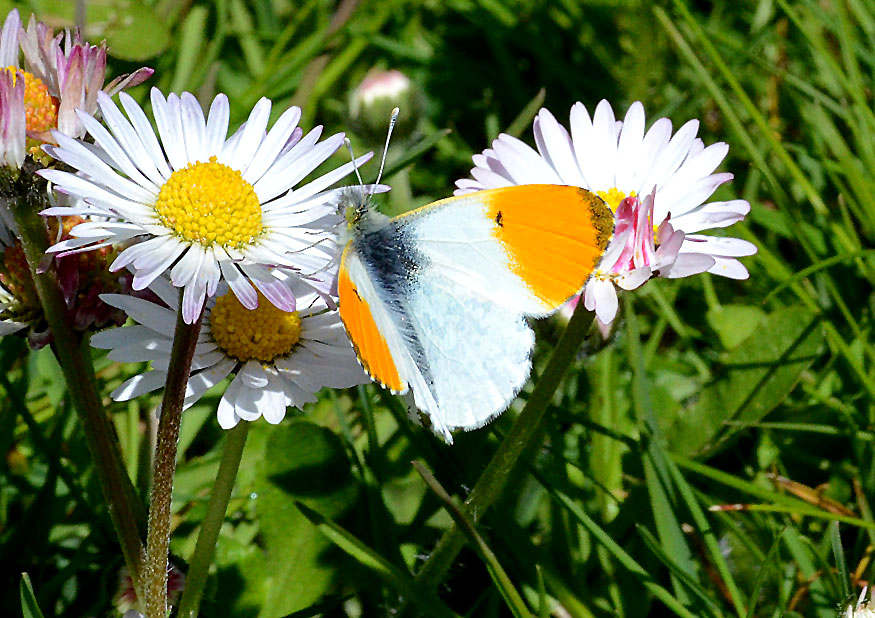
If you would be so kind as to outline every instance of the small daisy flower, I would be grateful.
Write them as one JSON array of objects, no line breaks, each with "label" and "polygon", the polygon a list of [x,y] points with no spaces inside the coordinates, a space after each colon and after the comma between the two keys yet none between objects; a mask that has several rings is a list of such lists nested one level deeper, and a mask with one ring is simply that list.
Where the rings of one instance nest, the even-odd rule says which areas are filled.
[{"label": "small daisy flower", "polygon": [[[233,293],[222,293],[208,301],[196,349],[184,403],[185,408],[192,405],[210,388],[233,374],[234,378],[222,396],[217,413],[219,424],[225,429],[233,427],[241,420],[253,421],[263,416],[272,425],[283,420],[287,406],[302,408],[304,404],[316,401],[315,393],[324,387],[346,388],[369,381],[359,364],[336,311],[330,311],[321,296],[294,277],[286,282],[295,288],[299,309],[294,312],[285,312],[264,301],[254,310],[246,309]],[[149,286],[167,306],[124,295],[104,295],[105,302],[125,310],[138,324],[101,332],[91,339],[95,347],[111,350],[108,357],[119,362],[152,362],[152,370],[129,379],[111,394],[116,401],[125,401],[160,388],[165,384],[171,349],[178,296],[164,277]]]},{"label": "small daisy flower", "polygon": [[587,309],[595,312],[600,324],[607,325],[615,318],[618,307],[618,299],[614,285],[626,290],[633,290],[644,284],[655,272],[669,267],[676,261],[685,236],[682,231],[675,230],[668,219],[663,220],[654,234],[653,216],[655,196],[655,191],[642,200],[637,197],[625,197],[616,208],[615,217],[616,222],[614,235],[602,259],[585,287],[584,302]]},{"label": "small daisy flower", "polygon": [[860,595],[856,605],[849,605],[842,614],[842,618],[875,618],[875,606],[871,601],[866,601],[867,588],[864,588]]},{"label": "small daisy flower", "polygon": [[[650,271],[666,277],[685,277],[705,271],[735,279],[747,279],[748,271],[736,258],[754,254],[757,248],[745,240],[697,234],[703,230],[728,226],[743,219],[751,208],[744,199],[705,203],[718,187],[732,178],[732,174],[713,172],[729,151],[725,143],[717,143],[707,147],[696,135],[699,121],[693,120],[685,124],[672,137],[672,124],[667,118],[658,119],[645,133],[645,114],[641,102],[634,102],[621,122],[616,120],[610,104],[604,100],[599,103],[592,118],[580,102],[571,107],[570,134],[547,109],[541,109],[534,122],[534,133],[537,151],[515,138],[502,134],[493,143],[493,147],[474,157],[472,178],[457,181],[457,195],[488,188],[537,183],[577,185],[597,193],[617,214],[624,198],[653,194],[652,213],[642,213],[652,219],[656,244],[661,244],[660,231],[677,242],[677,232],[683,232],[683,239],[674,259],[664,259]],[[594,302],[603,297],[608,305],[599,314],[599,320],[610,322],[616,313],[616,303],[596,278],[590,281],[601,293],[587,290]],[[618,256],[608,251],[600,267],[603,273],[619,274],[610,259]],[[639,221],[638,213],[627,213],[632,220]],[[630,278],[638,285],[641,272]],[[671,232],[663,226],[670,220]]]},{"label": "small daisy flower", "polygon": [[95,143],[89,144],[55,132],[59,147],[45,146],[46,152],[78,171],[40,170],[57,190],[78,199],[73,206],[49,208],[42,214],[58,216],[78,215],[91,220],[70,230],[76,238],[56,244],[48,250],[61,255],[111,245],[124,246],[110,270],[133,266],[133,289],[142,290],[168,270],[173,284],[184,289],[182,307],[185,323],[195,323],[208,297],[215,295],[220,280],[225,280],[244,307],[255,309],[259,294],[284,311],[295,311],[295,299],[288,285],[274,275],[278,266],[303,275],[321,272],[333,257],[330,231],[321,219],[334,215],[335,191],[325,190],[371,157],[371,152],[296,189],[291,189],[342,146],[344,134],[337,134],[317,143],[322,130],[319,126],[304,136],[297,126],[301,111],[297,106],[286,110],[267,132],[271,101],[263,98],[256,104],[245,124],[228,139],[229,107],[227,96],[220,94],[213,101],[207,118],[191,93],[165,96],[155,88],[150,94],[160,142],[139,105],[123,92],[120,97],[127,119],[106,93],[98,92],[98,106],[109,129],[84,112],[76,112]]},{"label": "small daisy flower", "polygon": [[[83,41],[79,32],[72,34],[68,29],[55,37],[51,28],[31,16],[26,30],[21,33],[20,43],[28,71],[45,85],[49,93],[59,101],[57,112],[57,130],[71,137],[84,137],[85,129],[75,110],[80,109],[93,116],[97,109],[97,93],[102,90],[111,96],[120,90],[140,84],[153,74],[154,70],[145,66],[130,74],[120,76],[104,86],[107,51],[105,42],[98,46]],[[47,130],[38,137],[43,141],[52,141]]]}]

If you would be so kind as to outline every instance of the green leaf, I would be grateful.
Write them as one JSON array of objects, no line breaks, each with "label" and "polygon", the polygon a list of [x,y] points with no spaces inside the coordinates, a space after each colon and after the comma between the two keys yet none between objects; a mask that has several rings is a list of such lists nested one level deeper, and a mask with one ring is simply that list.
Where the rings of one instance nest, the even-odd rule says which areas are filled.
[{"label": "green leaf", "polygon": [[[90,0],[87,4],[85,35],[90,41],[99,41],[105,39],[112,55],[127,60],[142,60],[156,56],[166,49],[170,41],[169,28],[148,3],[125,0]],[[33,0],[34,11],[47,21],[66,27],[73,27],[75,3],[67,0]]]},{"label": "green leaf", "polygon": [[296,503],[300,512],[325,536],[364,565],[372,569],[406,597],[425,615],[443,618],[451,618],[456,615],[432,592],[416,583],[413,578],[390,563],[334,522],[302,503]]},{"label": "green leaf", "polygon": [[733,349],[750,336],[767,314],[759,307],[747,305],[722,305],[710,308],[706,315],[709,324],[719,337],[724,347],[729,350]]},{"label": "green leaf", "polygon": [[39,608],[35,596],[30,579],[27,573],[22,573],[20,585],[20,592],[23,618],[44,618],[42,613]]},{"label": "green leaf", "polygon": [[[673,450],[683,453],[712,450],[736,432],[753,423],[760,421],[790,393],[804,370],[812,365],[822,341],[822,333],[818,319],[812,312],[797,306],[776,311],[765,318],[744,343],[728,354],[716,380],[704,388],[696,403],[680,413],[671,426],[662,428]],[[727,420],[737,422],[727,426]]]},{"label": "green leaf", "polygon": [[355,503],[357,492],[341,442],[333,432],[308,422],[296,421],[270,434],[256,485],[258,519],[265,552],[259,555],[264,593],[260,616],[278,616],[288,614],[311,606],[330,590],[338,574],[338,562],[328,551],[333,545],[302,516],[295,504],[299,501],[332,517],[339,516]]}]

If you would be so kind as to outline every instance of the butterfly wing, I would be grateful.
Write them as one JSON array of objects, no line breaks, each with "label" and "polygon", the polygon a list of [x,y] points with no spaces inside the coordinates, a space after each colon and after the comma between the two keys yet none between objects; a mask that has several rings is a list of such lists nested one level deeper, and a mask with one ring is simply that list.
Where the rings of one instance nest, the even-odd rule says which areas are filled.
[{"label": "butterfly wing", "polygon": [[363,365],[373,378],[397,393],[412,388],[416,406],[430,417],[435,430],[451,442],[451,429],[478,427],[506,409],[528,377],[534,336],[523,315],[541,316],[550,313],[581,288],[608,244],[613,219],[608,208],[595,196],[578,188],[543,185],[514,187],[483,192],[447,199],[393,220],[386,225],[354,238],[344,253],[338,282],[340,313]]},{"label": "butterfly wing", "polygon": [[413,241],[431,266],[440,269],[455,281],[480,295],[530,316],[541,317],[550,314],[581,289],[603,254],[613,231],[613,214],[598,196],[581,188],[555,185],[523,185],[473,193],[442,200],[397,218],[407,223]]}]

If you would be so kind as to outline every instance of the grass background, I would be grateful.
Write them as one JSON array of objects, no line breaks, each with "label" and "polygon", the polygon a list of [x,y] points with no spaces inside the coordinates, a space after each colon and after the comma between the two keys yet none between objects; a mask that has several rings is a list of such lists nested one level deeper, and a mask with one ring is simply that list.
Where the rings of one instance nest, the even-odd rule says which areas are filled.
[{"label": "grass background", "polygon": [[[611,101],[620,116],[635,99],[643,101],[651,121],[665,114],[676,126],[699,117],[701,138],[732,146],[722,169],[736,175],[713,199],[745,198],[753,205],[747,221],[727,231],[757,243],[759,255],[744,260],[752,275],[745,283],[704,275],[682,280],[656,280],[622,297],[620,318],[607,342],[593,330],[551,405],[545,442],[478,528],[494,562],[466,547],[445,578],[408,587],[451,518],[409,462],[421,461],[450,493],[463,500],[512,422],[520,403],[485,429],[459,436],[452,448],[407,421],[401,405],[375,387],[323,393],[319,403],[275,426],[253,425],[204,601],[203,615],[224,617],[436,615],[505,616],[520,612],[502,595],[513,589],[536,616],[835,616],[870,578],[875,526],[869,502],[875,491],[872,346],[875,122],[872,105],[875,9],[867,0],[747,0],[735,3],[544,0],[180,1],[132,3],[98,0],[87,2],[86,35],[111,45],[110,76],[146,64],[157,70],[149,85],[193,92],[205,103],[220,91],[231,96],[232,122],[240,123],[261,95],[274,100],[274,118],[291,103],[304,107],[304,129],[323,123],[328,133],[347,129],[358,150],[379,147],[369,131],[348,121],[349,94],[373,66],[407,73],[423,98],[389,152],[390,166],[415,152],[415,161],[386,179],[394,188],[383,207],[393,213],[448,195],[471,166],[470,157],[507,129],[531,143],[531,119],[541,101],[564,123],[572,102]],[[18,612],[20,573],[28,572],[45,616],[109,616],[122,562],[83,439],[50,351],[29,354],[20,339],[0,339],[0,563],[0,606]],[[183,568],[193,549],[223,444],[214,394],[184,415],[174,507],[173,561]],[[130,472],[145,498],[154,397],[111,406]],[[57,26],[72,23],[73,2],[36,0],[18,6]],[[555,344],[563,324],[554,318],[537,324],[536,375]],[[117,366],[94,354],[105,393],[141,367]],[[299,501],[337,524],[316,526],[296,505]],[[143,102],[149,93],[145,85],[132,93]],[[428,605],[407,606],[419,594]]]}]

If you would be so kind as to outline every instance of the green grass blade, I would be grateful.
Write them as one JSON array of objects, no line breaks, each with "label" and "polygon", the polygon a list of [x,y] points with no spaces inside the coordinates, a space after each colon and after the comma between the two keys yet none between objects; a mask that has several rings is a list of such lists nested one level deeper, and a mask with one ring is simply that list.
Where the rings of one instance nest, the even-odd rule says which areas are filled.
[{"label": "green grass blade", "polygon": [[296,502],[297,509],[329,539],[363,565],[369,568],[407,598],[425,615],[441,618],[459,618],[435,594],[421,587],[407,574],[403,572],[365,545],[361,541],[334,522],[300,502]]},{"label": "green grass blade", "polygon": [[23,617],[26,618],[44,618],[44,617],[38,606],[28,573],[22,573],[20,584],[20,594]]}]

